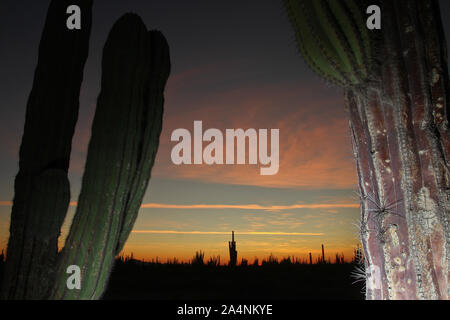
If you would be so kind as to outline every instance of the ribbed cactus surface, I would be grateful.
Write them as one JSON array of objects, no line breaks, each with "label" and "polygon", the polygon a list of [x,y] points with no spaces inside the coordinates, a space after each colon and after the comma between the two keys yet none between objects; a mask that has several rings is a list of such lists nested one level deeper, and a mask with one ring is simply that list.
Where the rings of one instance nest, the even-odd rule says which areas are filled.
[{"label": "ribbed cactus surface", "polygon": [[299,50],[308,65],[317,73],[328,82],[345,87],[363,84],[369,77],[374,61],[372,34],[366,27],[366,22],[364,14],[364,8],[358,0],[284,0],[285,7],[294,30]]},{"label": "ribbed cactus surface", "polygon": [[[301,53],[309,65],[324,78],[344,88],[361,196],[361,238],[364,254],[367,299],[448,299],[449,255],[449,171],[448,98],[448,60],[438,0],[380,0],[284,0],[296,35]],[[369,30],[366,24],[368,6],[377,4],[383,13],[381,30]],[[383,64],[376,61],[383,58]]]},{"label": "ribbed cactus surface", "polygon": [[[164,36],[158,31],[148,31],[139,17],[133,14],[125,14],[113,27],[104,48],[102,70],[102,84],[92,128],[92,134],[77,208],[67,240],[58,264],[57,284],[52,295],[52,299],[92,299],[99,298],[105,289],[116,254],[121,250],[133,226],[148,184],[159,142],[162,126],[163,104],[163,91],[170,72],[169,48]],[[66,268],[71,265],[78,265],[82,270],[81,290],[68,290],[66,286]]]},{"label": "ribbed cactus surface", "polygon": [[[57,242],[70,200],[69,181],[67,177],[73,134],[78,115],[79,97],[84,67],[88,54],[92,15],[92,0],[52,0],[49,6],[45,25],[39,45],[39,55],[32,88],[27,104],[25,125],[19,155],[19,172],[15,179],[13,208],[11,214],[10,235],[7,250],[7,256],[1,296],[8,299],[42,299],[47,297],[57,253]],[[66,9],[71,4],[78,5],[83,13],[81,17],[82,30],[68,30],[66,26]]]}]

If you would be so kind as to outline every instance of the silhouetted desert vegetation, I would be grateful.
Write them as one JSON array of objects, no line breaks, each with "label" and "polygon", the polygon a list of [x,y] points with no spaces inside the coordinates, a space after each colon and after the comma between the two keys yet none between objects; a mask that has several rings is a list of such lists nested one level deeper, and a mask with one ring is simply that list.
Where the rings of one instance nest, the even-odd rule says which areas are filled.
[{"label": "silhouetted desert vegetation", "polygon": [[204,253],[199,250],[190,262],[180,262],[175,258],[164,263],[157,260],[147,262],[136,260],[131,256],[126,257],[122,256],[117,259],[104,299],[181,299],[185,300],[204,299],[208,300],[213,299],[327,299],[363,299],[363,282],[355,282],[354,274],[359,265],[358,253],[355,249],[355,255],[351,261],[345,261],[344,256],[337,254],[334,259],[319,257],[314,261],[289,257],[279,259],[271,255],[260,261],[256,260],[251,264],[245,259],[241,259],[240,263],[235,266],[220,264],[220,257],[212,257],[205,259]]},{"label": "silhouetted desert vegetation", "polygon": [[[220,257],[210,257],[206,260],[203,251],[196,252],[194,257],[188,262],[181,262],[175,258],[164,263],[155,259],[149,262],[134,259],[133,255],[117,257],[108,287],[103,299],[116,299],[189,300],[200,299],[211,300],[218,299],[222,300],[241,299],[275,299],[363,299],[363,282],[355,282],[355,272],[359,265],[359,251],[355,250],[355,255],[351,261],[345,261],[344,256],[337,254],[333,259],[320,256],[314,260],[289,257],[279,259],[271,255],[260,261],[256,258],[251,264],[244,258],[235,266],[221,264]],[[0,257],[0,286],[4,263],[4,253]]]}]

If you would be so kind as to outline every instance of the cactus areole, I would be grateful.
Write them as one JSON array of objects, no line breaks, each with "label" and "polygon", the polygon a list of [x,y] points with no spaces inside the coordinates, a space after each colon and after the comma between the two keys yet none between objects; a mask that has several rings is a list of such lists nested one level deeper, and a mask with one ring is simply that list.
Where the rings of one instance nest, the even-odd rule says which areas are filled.
[{"label": "cactus areole", "polygon": [[[311,68],[327,81],[344,88],[353,148],[359,180],[359,191],[361,203],[361,240],[365,253],[366,299],[449,299],[449,237],[450,181],[449,168],[450,142],[448,129],[449,117],[449,83],[446,46],[438,0],[413,1],[409,0],[360,1],[352,0],[283,0],[296,35],[300,53]],[[382,8],[382,30],[368,30],[364,19],[367,7],[375,3]]]}]

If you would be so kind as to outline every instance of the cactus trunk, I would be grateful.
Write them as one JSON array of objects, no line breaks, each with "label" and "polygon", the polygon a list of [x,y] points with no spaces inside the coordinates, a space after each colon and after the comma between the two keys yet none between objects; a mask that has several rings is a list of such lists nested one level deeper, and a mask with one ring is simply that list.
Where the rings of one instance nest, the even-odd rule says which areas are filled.
[{"label": "cactus trunk", "polygon": [[[363,244],[366,269],[366,299],[449,299],[449,242],[450,176],[449,172],[450,140],[448,129],[449,119],[449,84],[446,44],[438,0],[387,0],[375,1],[382,9],[382,30],[369,32],[361,18],[371,1],[339,0],[284,0],[298,39],[300,51],[310,66],[325,79],[343,87],[350,119],[350,126],[359,179],[361,202],[361,239]],[[330,11],[333,4],[342,11]],[[301,16],[307,23],[298,21]]]},{"label": "cactus trunk", "polygon": [[[102,84],[92,128],[92,135],[88,150],[87,161],[77,208],[65,246],[59,258],[57,270],[57,281],[52,294],[51,299],[98,299],[104,291],[112,268],[115,256],[120,252],[133,226],[149,181],[157,150],[162,126],[163,104],[163,92],[170,70],[169,48],[163,35],[157,31],[148,31],[139,17],[132,14],[126,14],[113,26],[103,51]],[[78,265],[81,270],[81,290],[69,290],[66,286],[66,269],[71,265]]]},{"label": "cactus trunk", "polygon": [[[73,134],[78,115],[79,96],[85,62],[87,58],[91,23],[92,0],[58,0],[50,3],[45,25],[40,43],[38,63],[35,73],[32,90],[28,100],[25,125],[20,150],[19,171],[15,179],[15,193],[11,215],[10,236],[7,248],[7,257],[2,288],[2,299],[42,299],[48,295],[57,254],[57,242],[70,200],[69,182],[67,176]],[[82,29],[71,31],[66,28],[66,8],[73,3],[82,9]]]},{"label": "cactus trunk", "polygon": [[361,234],[366,260],[366,299],[448,299],[448,284],[449,230],[448,226],[449,202],[449,165],[448,103],[449,99],[447,58],[438,5],[436,1],[385,1],[383,9],[384,14],[383,55],[387,59],[381,67],[381,85],[362,89],[349,88],[346,92],[354,150],[358,169],[362,211]]}]

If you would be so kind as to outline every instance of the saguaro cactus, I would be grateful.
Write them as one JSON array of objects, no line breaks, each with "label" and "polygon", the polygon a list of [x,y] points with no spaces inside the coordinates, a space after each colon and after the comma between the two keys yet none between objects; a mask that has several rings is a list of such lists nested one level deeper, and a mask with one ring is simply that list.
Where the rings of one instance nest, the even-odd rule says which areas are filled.
[{"label": "saguaro cactus", "polygon": [[[104,48],[102,84],[94,120],[83,182],[75,216],[63,250],[58,254],[57,241],[70,199],[69,183],[67,178],[71,141],[78,111],[78,100],[89,35],[92,1],[69,1],[55,0],[51,3],[41,43],[39,62],[34,85],[30,98],[20,156],[20,170],[17,177],[3,290],[3,297],[13,299],[95,299],[100,297],[106,286],[115,257],[121,250],[131,231],[147,187],[158,147],[162,124],[164,98],[163,93],[170,71],[169,49],[165,37],[158,31],[148,31],[140,18],[134,14],[126,14],[114,25]],[[81,31],[66,31],[66,7],[72,3],[80,6],[83,19]],[[74,265],[81,269],[81,289],[67,290],[68,267]]]},{"label": "saguaro cactus", "polygon": [[237,256],[236,243],[234,239],[234,231],[232,231],[232,241],[229,241],[229,252],[230,258],[229,265],[232,266],[236,266],[237,262]]},{"label": "saguaro cactus", "polygon": [[[71,143],[78,114],[79,96],[85,62],[87,58],[92,14],[92,0],[52,1],[49,7],[46,21],[39,48],[39,56],[32,89],[27,105],[25,126],[20,151],[19,171],[15,179],[15,193],[11,215],[10,236],[7,248],[7,257],[2,288],[2,298],[13,299],[41,298],[48,293],[57,253],[57,240],[66,214],[70,199],[69,182],[67,178],[71,148]],[[66,8],[73,3],[82,9],[82,29],[71,31],[66,28]]]},{"label": "saguaro cactus", "polygon": [[[366,299],[449,299],[449,229],[448,220],[450,204],[449,145],[449,84],[446,47],[438,1],[432,0],[413,1],[409,0],[377,1],[382,10],[382,31],[366,30],[364,16],[367,6],[375,2],[345,0],[284,0],[297,37],[300,51],[309,65],[327,80],[343,87],[350,120],[350,127],[359,180],[359,190],[361,197],[361,238],[364,250],[366,269]],[[384,63],[376,63],[382,57]]]}]

